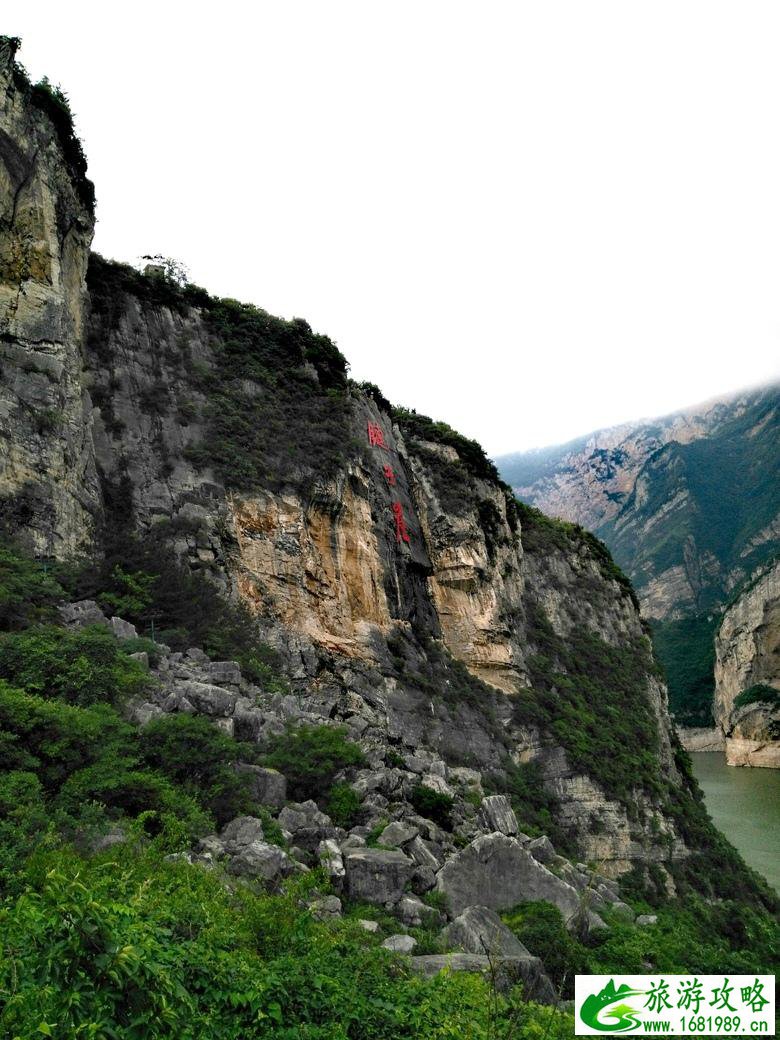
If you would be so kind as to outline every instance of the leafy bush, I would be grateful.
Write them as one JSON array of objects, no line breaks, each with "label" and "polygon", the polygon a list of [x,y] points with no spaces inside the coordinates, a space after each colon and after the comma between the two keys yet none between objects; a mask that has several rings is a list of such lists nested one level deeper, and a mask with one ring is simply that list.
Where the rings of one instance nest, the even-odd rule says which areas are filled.
[{"label": "leafy bush", "polygon": [[119,644],[113,634],[103,626],[89,626],[73,631],[49,625],[28,628],[24,632],[0,634],[0,676],[31,693],[63,700],[71,704],[87,706],[100,702],[119,704],[142,691],[148,680],[146,673],[140,664],[121,653]]},{"label": "leafy bush", "polygon": [[49,827],[49,818],[44,804],[43,791],[35,773],[22,771],[0,772],[0,892],[6,891],[27,858],[39,844],[42,836]]},{"label": "leafy bush", "polygon": [[11,543],[0,544],[0,631],[16,630],[38,621],[48,620],[53,616],[56,603],[64,598],[64,591],[46,566],[30,558]]},{"label": "leafy bush", "polygon": [[409,796],[409,800],[419,814],[433,821],[446,830],[450,830],[452,825],[451,816],[454,799],[450,796],[432,789],[422,784],[417,784],[412,790]]},{"label": "leafy bush", "polygon": [[249,775],[234,772],[232,765],[240,759],[251,760],[254,756],[254,749],[233,740],[203,717],[186,714],[175,714],[153,720],[139,732],[139,748],[145,762],[151,767],[167,776],[182,788],[187,790],[213,815],[220,826],[237,816],[251,811],[255,806],[249,793]]},{"label": "leafy bush", "polygon": [[548,901],[521,903],[503,916],[505,922],[530,952],[543,960],[547,973],[560,996],[569,1000],[574,994],[574,975],[589,972],[587,955],[583,945],[568,931],[560,910]]},{"label": "leafy bush", "polygon": [[265,764],[282,772],[287,780],[288,792],[293,800],[326,799],[336,774],[344,768],[362,766],[366,762],[363,753],[358,746],[346,738],[346,728],[320,725],[288,726],[285,732],[271,741],[268,752],[264,757]]},{"label": "leafy bush", "polygon": [[655,652],[665,672],[669,693],[670,708],[679,724],[707,726],[713,725],[712,705],[714,690],[714,641],[717,618],[706,614],[697,616],[652,623],[652,635]]},{"label": "leafy bush", "polygon": [[153,828],[164,815],[170,815],[184,823],[191,839],[213,830],[213,821],[203,811],[196,800],[161,774],[152,770],[127,767],[106,758],[74,773],[62,785],[57,804],[66,813],[75,814],[84,802],[97,802],[105,806],[113,817],[135,817],[153,812]]},{"label": "leafy bush", "polygon": [[34,771],[47,792],[57,791],[61,785],[73,772],[105,756],[121,768],[123,763],[134,761],[135,729],[120,719],[114,709],[104,704],[85,709],[31,695],[12,687],[0,679],[0,769]]},{"label": "leafy bush", "polygon": [[218,875],[126,846],[120,858],[108,853],[88,862],[65,850],[42,856],[31,866],[27,890],[1,910],[5,953],[0,962],[0,989],[7,996],[0,1011],[0,1033],[9,1036],[120,1036],[127,1039],[232,1040],[238,1036],[302,1040],[450,1040],[467,1036],[471,1040],[561,1040],[570,1034],[572,1019],[564,1014],[491,994],[487,981],[477,976],[452,972],[426,981],[384,950],[351,920],[319,925],[300,908],[312,882],[303,878],[281,895],[257,894],[242,886],[228,891]]},{"label": "leafy bush", "polygon": [[100,565],[88,564],[69,577],[68,588],[73,598],[95,598],[105,610],[116,613],[133,623],[147,636],[154,630],[156,638],[176,650],[198,645],[213,659],[237,659],[246,677],[270,690],[285,691],[286,685],[280,674],[278,655],[258,638],[257,623],[242,603],[229,601],[214,583],[178,562],[171,551],[169,539],[177,533],[169,524],[161,523],[143,540],[138,539],[127,524],[131,516],[128,487],[114,487],[112,509],[115,519],[105,533],[105,556]]},{"label": "leafy bush", "polygon": [[328,801],[326,811],[336,825],[349,829],[354,826],[361,806],[361,799],[357,792],[347,783],[336,783],[332,787]]},{"label": "leafy bush", "polygon": [[538,608],[528,616],[529,639],[536,653],[528,658],[533,689],[520,690],[516,698],[515,717],[519,723],[539,725],[553,736],[566,750],[572,766],[593,777],[609,795],[629,801],[631,792],[638,786],[660,794],[663,790],[657,756],[658,734],[647,688],[648,678],[655,670],[648,641],[644,638],[615,648],[583,628],[574,629],[566,641],[557,636],[542,609]]}]

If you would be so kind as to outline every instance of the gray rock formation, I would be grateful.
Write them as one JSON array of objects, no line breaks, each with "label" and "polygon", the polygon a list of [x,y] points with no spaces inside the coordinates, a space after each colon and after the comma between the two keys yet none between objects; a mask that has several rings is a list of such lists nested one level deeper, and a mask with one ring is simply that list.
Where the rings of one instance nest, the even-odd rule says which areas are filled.
[{"label": "gray rock formation", "polygon": [[449,911],[457,916],[470,907],[483,905],[495,910],[507,910],[525,900],[547,900],[559,908],[567,922],[574,923],[581,911],[581,900],[575,889],[557,877],[535,859],[517,839],[496,833],[477,838],[468,846],[447,861],[437,876],[436,889],[446,897]]},{"label": "gray rock formation", "polygon": [[345,860],[347,890],[351,899],[378,904],[396,904],[403,894],[404,888],[411,877],[414,864],[401,851],[390,851],[368,848],[350,850],[346,853]]},{"label": "gray rock formation", "polygon": [[[780,768],[780,561],[776,561],[745,589],[724,615],[715,642],[715,680],[714,715],[725,738],[726,760],[729,765]],[[738,697],[753,692],[753,699],[741,706],[735,706]],[[761,689],[770,691],[761,699]],[[773,698],[770,690],[777,691]]]}]

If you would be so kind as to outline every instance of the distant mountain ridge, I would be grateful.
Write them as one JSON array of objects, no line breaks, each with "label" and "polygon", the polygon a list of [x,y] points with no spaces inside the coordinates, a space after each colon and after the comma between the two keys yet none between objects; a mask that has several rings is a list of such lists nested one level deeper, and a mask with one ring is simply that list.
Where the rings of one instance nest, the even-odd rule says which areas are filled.
[{"label": "distant mountain ridge", "polygon": [[520,498],[551,515],[583,525],[603,539],[634,583],[647,617],[662,619],[678,617],[715,605],[776,551],[780,529],[780,499],[778,463],[780,456],[780,383],[710,401],[659,419],[638,421],[599,431],[560,446],[499,457],[496,461],[502,475]]},{"label": "distant mountain ridge", "polygon": [[769,566],[780,550],[780,383],[716,399],[668,416],[602,430],[557,447],[497,458],[498,470],[520,498],[546,513],[582,525],[600,536],[634,584],[646,617],[653,623],[656,649],[667,671],[671,705],[681,723],[712,725],[714,640],[723,611],[762,568]]}]

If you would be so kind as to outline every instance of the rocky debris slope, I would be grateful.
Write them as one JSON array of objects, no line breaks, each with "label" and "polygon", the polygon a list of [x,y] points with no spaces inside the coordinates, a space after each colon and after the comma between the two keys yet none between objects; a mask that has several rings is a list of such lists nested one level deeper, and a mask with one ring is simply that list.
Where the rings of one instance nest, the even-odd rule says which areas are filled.
[{"label": "rocky debris slope", "polygon": [[[412,967],[425,974],[448,969],[497,973],[499,988],[522,981],[528,997],[547,1003],[557,998],[541,961],[518,941],[495,911],[510,910],[520,902],[545,900],[558,908],[569,928],[579,934],[606,927],[600,911],[633,919],[633,912],[620,898],[618,884],[592,869],[558,854],[547,836],[532,838],[523,833],[507,796],[484,794],[485,777],[477,769],[449,766],[423,745],[399,755],[397,744],[367,736],[364,728],[361,743],[370,765],[345,771],[339,778],[357,794],[359,823],[348,828],[337,826],[313,799],[300,803],[288,800],[286,778],[278,771],[252,763],[237,763],[235,768],[251,777],[251,794],[266,814],[265,820],[247,814],[229,821],[219,833],[202,837],[191,851],[174,855],[208,869],[222,869],[228,877],[272,886],[317,866],[328,880],[329,891],[312,896],[309,909],[322,920],[340,916],[350,904],[368,904],[381,908],[397,920],[397,931],[382,944],[401,954],[413,954],[418,941],[408,932],[423,926],[436,932],[441,953],[412,956]],[[223,731],[262,748],[290,724],[334,725],[339,719],[306,709],[294,695],[269,694],[245,679],[236,661],[212,661],[198,648],[176,653],[157,643],[147,701],[134,701],[125,706],[127,716],[141,727],[168,713],[184,712],[204,716]],[[60,608],[66,625],[107,624],[121,641],[136,639],[135,627],[118,617],[107,618],[93,601],[81,601]],[[410,800],[421,786],[449,799],[448,820],[437,822],[422,815]],[[103,845],[123,839],[121,831],[107,836]],[[133,657],[149,665],[147,652],[136,652]]]},{"label": "rocky debris slope", "polygon": [[727,764],[780,768],[780,562],[775,562],[740,594],[724,615],[716,638],[715,687],[714,707],[716,720],[725,738]]}]

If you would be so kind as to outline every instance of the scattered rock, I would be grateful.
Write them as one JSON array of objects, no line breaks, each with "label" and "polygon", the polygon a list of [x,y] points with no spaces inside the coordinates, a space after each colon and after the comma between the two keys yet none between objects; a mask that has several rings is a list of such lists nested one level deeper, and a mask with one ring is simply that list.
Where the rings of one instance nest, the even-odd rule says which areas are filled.
[{"label": "scattered rock", "polygon": [[219,837],[228,850],[237,849],[256,841],[264,841],[263,823],[260,819],[250,816],[241,816],[230,821],[223,829]]},{"label": "scattered rock", "polygon": [[378,922],[370,920],[363,919],[359,919],[358,924],[366,931],[370,933],[375,933],[379,930],[379,926]]},{"label": "scattered rock", "polygon": [[654,925],[657,923],[658,918],[656,914],[641,914],[636,917],[635,922],[637,926],[644,927]]},{"label": "scattered rock", "polygon": [[134,625],[118,617],[110,617],[109,626],[117,639],[121,641],[125,641],[138,638],[137,630]]},{"label": "scattered rock", "polygon": [[293,873],[296,868],[292,861],[283,850],[276,846],[260,841],[256,841],[241,848],[237,855],[231,859],[228,869],[234,875],[256,878],[261,878],[267,881],[275,880]]},{"label": "scattered rock", "polygon": [[389,937],[382,942],[382,947],[397,953],[410,954],[417,945],[417,940],[411,936],[402,934],[398,934]]},{"label": "scattered rock", "polygon": [[329,895],[314,900],[309,904],[309,908],[314,918],[321,921],[335,919],[341,916],[342,910],[342,905],[340,899],[334,895]]},{"label": "scattered rock", "polygon": [[465,953],[450,953],[441,955],[429,955],[412,957],[410,963],[413,969],[428,977],[432,977],[445,969],[452,971],[464,971],[489,975],[494,974],[496,986],[502,992],[508,991],[519,982],[523,984],[523,992],[527,999],[542,1003],[550,1004],[556,1001],[555,991],[538,958],[505,958],[493,963],[493,969],[487,956]]},{"label": "scattered rock", "polygon": [[451,913],[459,916],[467,907],[483,905],[495,910],[506,910],[523,901],[548,900],[559,908],[567,922],[573,921],[580,913],[580,898],[576,890],[553,874],[526,851],[525,847],[514,838],[497,833],[477,838],[445,863],[437,876],[437,887],[447,898]]},{"label": "scattered rock", "polygon": [[281,809],[284,805],[287,795],[287,787],[286,778],[276,770],[246,763],[238,762],[234,767],[237,772],[250,775],[250,791],[253,797],[261,804],[274,809]]},{"label": "scattered rock", "polygon": [[348,851],[345,861],[347,888],[350,898],[377,904],[396,904],[401,897],[414,868],[413,862],[400,851],[394,851],[365,848]]},{"label": "scattered rock", "polygon": [[471,906],[450,923],[441,933],[441,937],[449,948],[458,948],[467,953],[491,955],[502,957],[531,957],[530,953],[503,922],[496,912],[485,906]]},{"label": "scattered rock", "polygon": [[411,841],[419,835],[419,829],[414,825],[399,820],[388,825],[382,832],[379,838],[379,843],[392,848],[399,847]]},{"label": "scattered rock", "polygon": [[507,796],[498,794],[484,798],[480,806],[480,815],[486,829],[490,832],[498,832],[507,835],[517,835],[519,829],[517,819]]}]

